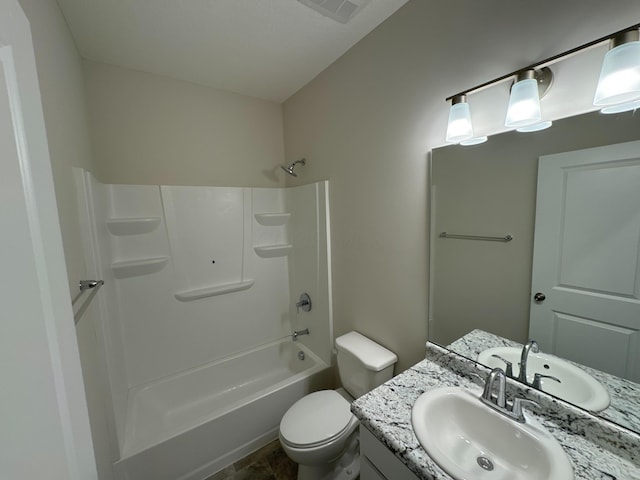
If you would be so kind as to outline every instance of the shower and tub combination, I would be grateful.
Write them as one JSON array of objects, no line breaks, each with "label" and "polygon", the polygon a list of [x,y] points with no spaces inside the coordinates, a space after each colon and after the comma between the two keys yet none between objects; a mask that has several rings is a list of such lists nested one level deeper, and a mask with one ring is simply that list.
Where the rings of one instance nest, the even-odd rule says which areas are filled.
[{"label": "shower and tub combination", "polygon": [[128,480],[201,480],[277,437],[279,421],[292,404],[307,393],[332,385],[331,363],[332,333],[329,260],[328,183],[323,182],[292,188],[256,188],[118,185],[99,184],[89,173],[77,169],[76,178],[80,199],[86,256],[91,273],[104,278],[95,328],[102,345],[109,417],[120,455],[114,465],[117,477]]}]

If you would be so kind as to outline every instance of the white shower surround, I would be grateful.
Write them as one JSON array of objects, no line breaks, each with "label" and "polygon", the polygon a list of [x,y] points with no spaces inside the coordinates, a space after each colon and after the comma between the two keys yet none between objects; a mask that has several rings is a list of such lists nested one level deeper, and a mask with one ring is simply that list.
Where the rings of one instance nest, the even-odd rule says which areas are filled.
[{"label": "white shower surround", "polygon": [[[329,260],[328,183],[324,182],[290,188],[170,187],[130,185],[102,185],[86,172],[78,170],[76,174],[82,205],[81,220],[87,235],[85,246],[92,274],[105,280],[105,287],[99,296],[101,319],[96,325],[97,334],[104,344],[105,363],[113,413],[112,421],[121,457],[134,452],[127,445],[134,395],[142,389],[161,392],[160,385],[223,359],[254,351],[256,347],[287,338],[293,330],[309,328],[312,334],[301,339],[326,367],[331,363],[332,331]],[[182,215],[187,211],[176,197],[169,199],[171,189],[185,193],[192,189],[196,196],[232,198],[228,206],[242,216],[240,232],[226,240],[237,254],[234,268],[228,269],[224,247],[214,251],[208,260],[214,268],[223,262],[225,278],[207,277],[206,267],[193,275],[184,269],[187,262],[174,258],[176,235],[167,230],[175,227],[175,218],[167,220],[168,207]],[[312,296],[313,311],[297,313],[294,304],[304,290]],[[190,248],[182,248],[182,259],[191,251],[197,256],[207,252],[207,242],[197,242]],[[203,223],[193,235],[215,235],[215,229],[225,227],[214,222],[207,226]],[[198,296],[203,290],[236,287],[225,293],[209,296]],[[276,394],[285,410],[296,398]],[[293,388],[294,395],[304,395],[309,382],[303,379],[300,387]],[[191,402],[200,402],[200,396],[194,390]],[[202,208],[193,208],[194,215],[202,215]],[[315,382],[314,389],[329,385]],[[269,398],[265,390],[259,397]],[[179,297],[194,294],[194,299]],[[200,465],[190,465],[189,472]],[[145,478],[128,475],[128,479]],[[270,248],[289,245],[286,249]],[[239,384],[247,379],[237,378]]]}]

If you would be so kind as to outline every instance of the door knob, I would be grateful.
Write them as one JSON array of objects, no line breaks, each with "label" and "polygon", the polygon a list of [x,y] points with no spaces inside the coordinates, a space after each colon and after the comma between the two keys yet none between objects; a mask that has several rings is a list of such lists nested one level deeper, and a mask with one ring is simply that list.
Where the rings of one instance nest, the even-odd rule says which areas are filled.
[{"label": "door knob", "polygon": [[540,292],[538,292],[534,294],[534,298],[533,296],[535,302],[543,302],[546,298],[545,294]]}]

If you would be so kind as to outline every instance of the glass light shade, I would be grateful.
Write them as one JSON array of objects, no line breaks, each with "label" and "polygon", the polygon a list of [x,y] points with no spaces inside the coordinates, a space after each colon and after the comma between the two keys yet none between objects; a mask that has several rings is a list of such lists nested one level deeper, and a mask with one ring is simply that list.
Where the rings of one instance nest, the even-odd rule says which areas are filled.
[{"label": "glass light shade", "polygon": [[625,112],[640,109],[640,99],[635,101],[629,102],[615,105],[602,108],[600,112],[604,114],[613,114]]},{"label": "glass light shade", "polygon": [[548,128],[552,126],[552,121],[543,121],[538,123],[518,128],[517,131],[519,132],[526,133],[540,131]]},{"label": "glass light shade", "polygon": [[541,122],[541,113],[537,79],[532,78],[519,81],[512,86],[505,123],[506,127],[521,127]]},{"label": "glass light shade", "polygon": [[447,142],[457,143],[469,139],[473,137],[473,131],[469,105],[465,102],[461,102],[452,105],[450,109],[446,137]]},{"label": "glass light shade", "polygon": [[608,51],[604,59],[594,99],[594,105],[603,107],[621,103],[626,103],[640,99],[640,41],[632,41],[618,46]]},{"label": "glass light shade", "polygon": [[470,139],[461,141],[459,145],[466,146],[471,146],[480,144],[484,143],[488,140],[488,136],[481,136],[479,137],[474,137]]}]

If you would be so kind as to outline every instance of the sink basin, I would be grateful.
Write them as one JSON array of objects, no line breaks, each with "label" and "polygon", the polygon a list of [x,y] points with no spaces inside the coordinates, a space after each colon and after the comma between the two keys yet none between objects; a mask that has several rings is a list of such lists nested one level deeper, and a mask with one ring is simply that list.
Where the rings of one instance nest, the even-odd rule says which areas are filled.
[{"label": "sink basin", "polygon": [[[561,383],[548,379],[541,379],[541,390],[587,410],[598,412],[607,408],[611,400],[606,389],[594,378],[583,370],[560,358],[540,352],[541,353],[530,353],[528,357],[527,374],[529,384],[533,382],[535,372],[553,376],[559,379]],[[519,365],[521,349],[513,347],[497,347],[482,351],[478,356],[478,362],[492,368],[499,367],[505,369],[505,363],[491,355],[496,354],[513,364],[513,375],[517,378],[519,371]]]},{"label": "sink basin", "polygon": [[431,389],[419,397],[412,408],[412,425],[417,438],[430,457],[449,475],[459,480],[573,480],[573,470],[561,445],[536,421],[527,415],[527,423],[521,424],[484,405],[479,399],[480,393],[456,387]]}]

